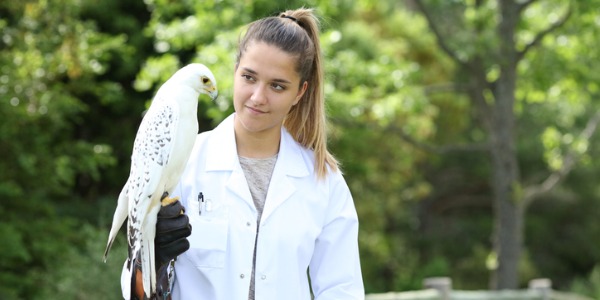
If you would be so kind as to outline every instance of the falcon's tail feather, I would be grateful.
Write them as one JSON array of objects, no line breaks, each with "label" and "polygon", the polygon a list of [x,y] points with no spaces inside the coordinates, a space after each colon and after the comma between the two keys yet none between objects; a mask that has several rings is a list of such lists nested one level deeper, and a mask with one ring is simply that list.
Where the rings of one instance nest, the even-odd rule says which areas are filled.
[{"label": "falcon's tail feather", "polygon": [[[142,265],[143,284],[144,290],[149,298],[156,290],[156,277],[155,254],[155,249],[154,242],[156,230],[155,224],[156,224],[158,212],[161,206],[158,199],[154,200],[151,202],[157,201],[149,210],[142,222],[144,230],[142,231],[140,241],[140,253]],[[147,227],[146,224],[152,224]]]},{"label": "falcon's tail feather", "polygon": [[127,192],[127,182],[119,195],[117,207],[114,214],[111,229],[110,231],[106,249],[105,250],[103,258],[103,261],[106,262],[108,255],[113,243],[116,236],[120,228],[126,219],[128,214],[128,201],[126,196]]},{"label": "falcon's tail feather", "polygon": [[[143,286],[147,297],[150,298],[151,295],[155,293],[156,289],[156,279],[154,243],[148,241],[151,239],[144,239],[142,243],[141,252],[140,250],[142,265]],[[149,269],[151,271],[145,271]]]}]

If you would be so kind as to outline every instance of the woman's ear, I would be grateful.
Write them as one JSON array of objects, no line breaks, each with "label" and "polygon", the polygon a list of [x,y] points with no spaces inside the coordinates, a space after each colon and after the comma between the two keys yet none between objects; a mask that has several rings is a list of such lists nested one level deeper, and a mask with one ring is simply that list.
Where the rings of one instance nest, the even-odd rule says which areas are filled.
[{"label": "woman's ear", "polygon": [[308,82],[306,81],[304,81],[302,85],[299,89],[297,94],[296,99],[293,105],[296,105],[302,98],[302,97],[306,91],[308,87]]}]

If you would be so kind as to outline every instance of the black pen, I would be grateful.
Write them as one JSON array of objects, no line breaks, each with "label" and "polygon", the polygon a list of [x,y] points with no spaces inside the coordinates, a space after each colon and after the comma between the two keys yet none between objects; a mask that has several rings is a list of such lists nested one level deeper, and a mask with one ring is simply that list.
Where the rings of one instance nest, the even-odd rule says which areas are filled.
[{"label": "black pen", "polygon": [[201,191],[198,195],[199,209],[199,215],[201,215],[202,211],[203,203],[204,205],[204,197],[202,192]]}]

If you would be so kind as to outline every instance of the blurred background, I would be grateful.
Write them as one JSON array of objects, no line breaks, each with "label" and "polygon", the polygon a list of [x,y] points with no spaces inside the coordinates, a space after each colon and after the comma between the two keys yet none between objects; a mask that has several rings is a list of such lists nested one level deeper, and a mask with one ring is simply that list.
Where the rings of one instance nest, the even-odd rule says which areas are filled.
[{"label": "blurred background", "polygon": [[361,223],[359,240],[366,293],[420,289],[424,277],[449,276],[455,289],[514,289],[524,287],[531,278],[551,278],[554,289],[600,298],[600,189],[597,183],[600,173],[600,134],[595,132],[600,118],[600,25],[599,0],[334,0],[291,1],[249,0],[192,1],[154,0],[25,0],[0,2],[0,299],[119,299],[119,275],[126,252],[124,229],[105,264],[101,260],[119,191],[127,178],[134,135],[153,93],[176,69],[190,62],[203,62],[215,72],[221,94],[216,104],[201,96],[198,115],[201,130],[210,130],[231,112],[232,79],[237,40],[245,23],[292,8],[314,7],[322,19],[322,42],[326,68],[326,92],[330,117],[331,149],[339,158],[356,204]]}]

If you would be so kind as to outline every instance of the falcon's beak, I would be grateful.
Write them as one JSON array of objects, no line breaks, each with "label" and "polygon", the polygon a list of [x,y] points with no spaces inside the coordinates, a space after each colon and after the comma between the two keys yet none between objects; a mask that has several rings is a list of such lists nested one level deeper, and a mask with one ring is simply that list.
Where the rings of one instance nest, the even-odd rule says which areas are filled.
[{"label": "falcon's beak", "polygon": [[202,93],[207,94],[209,97],[210,95],[211,100],[214,101],[217,99],[218,95],[218,91],[215,85],[209,83],[203,87]]},{"label": "falcon's beak", "polygon": [[216,100],[218,96],[218,90],[217,92],[216,88],[212,88],[209,92],[209,96],[211,97],[212,101],[216,101]]}]

